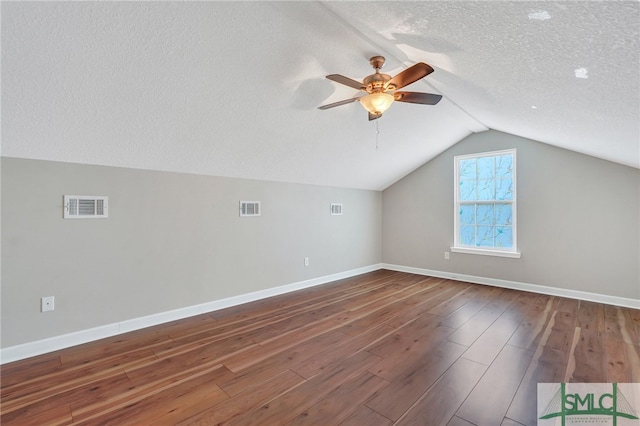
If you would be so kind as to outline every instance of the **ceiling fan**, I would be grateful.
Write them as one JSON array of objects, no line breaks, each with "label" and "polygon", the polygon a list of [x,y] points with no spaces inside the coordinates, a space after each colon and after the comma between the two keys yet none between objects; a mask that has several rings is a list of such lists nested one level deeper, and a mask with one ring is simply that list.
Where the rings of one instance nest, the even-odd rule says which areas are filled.
[{"label": "ceiling fan", "polygon": [[432,73],[434,69],[426,63],[420,62],[410,67],[393,77],[387,74],[381,74],[380,70],[385,62],[385,58],[381,56],[375,56],[370,59],[371,66],[375,69],[375,73],[364,78],[363,83],[338,74],[327,75],[326,78],[336,82],[367,93],[368,94],[317,107],[323,110],[359,101],[368,112],[368,116],[370,121],[381,117],[394,101],[431,105],[436,105],[443,96],[435,94],[416,92],[396,91]]}]

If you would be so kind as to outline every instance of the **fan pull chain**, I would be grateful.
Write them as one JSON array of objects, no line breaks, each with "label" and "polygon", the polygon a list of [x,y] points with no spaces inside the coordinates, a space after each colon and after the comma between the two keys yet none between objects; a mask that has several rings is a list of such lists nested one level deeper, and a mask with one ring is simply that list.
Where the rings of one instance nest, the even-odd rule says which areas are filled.
[{"label": "fan pull chain", "polygon": [[376,151],[378,151],[378,147],[379,133],[379,122],[380,121],[376,120]]}]

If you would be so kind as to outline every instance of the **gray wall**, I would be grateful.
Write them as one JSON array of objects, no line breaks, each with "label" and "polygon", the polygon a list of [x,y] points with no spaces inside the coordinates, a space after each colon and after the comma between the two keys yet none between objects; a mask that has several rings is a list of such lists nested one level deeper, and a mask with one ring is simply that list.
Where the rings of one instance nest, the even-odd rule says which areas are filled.
[{"label": "gray wall", "polygon": [[[640,300],[640,170],[572,152],[504,133],[490,131],[472,135],[385,190],[383,194],[383,262],[392,264],[583,291]],[[518,245],[523,257],[516,259],[452,253],[449,261],[444,259],[444,253],[453,245],[453,156],[500,149],[517,148]]]},{"label": "gray wall", "polygon": [[[382,262],[420,268],[640,299],[640,171],[500,132],[491,131],[470,136],[381,193],[369,191],[9,158],[2,158],[2,291],[1,296],[2,348],[10,346],[337,273]],[[518,243],[523,258],[515,259],[452,253],[450,261],[443,258],[453,242],[453,155],[509,148],[518,149]],[[109,195],[109,219],[62,220],[62,195]],[[238,218],[238,200],[261,200],[263,211],[261,217]],[[56,296],[56,311],[43,314],[38,311],[41,296]],[[329,216],[330,202],[344,203],[344,216]],[[310,256],[311,266],[304,267],[303,257]]]},{"label": "gray wall", "polygon": [[[381,261],[381,192],[194,175],[8,158],[2,158],[2,348],[103,325],[377,264]],[[76,195],[105,195],[109,197],[109,219],[62,220],[63,194]],[[238,200],[262,201],[262,217],[239,218]],[[55,295],[55,312],[39,313],[40,297]],[[330,202],[344,203],[344,216],[330,216]],[[304,267],[304,256],[310,257],[310,266]]]}]

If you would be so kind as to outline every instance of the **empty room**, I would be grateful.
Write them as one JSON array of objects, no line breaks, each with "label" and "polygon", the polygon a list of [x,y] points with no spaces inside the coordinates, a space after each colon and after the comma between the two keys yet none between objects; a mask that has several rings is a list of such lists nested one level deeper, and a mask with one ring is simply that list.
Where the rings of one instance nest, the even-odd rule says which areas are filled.
[{"label": "empty room", "polygon": [[640,2],[304,1],[57,2],[1,1],[1,163],[0,424],[5,425],[384,425],[515,426],[585,424],[640,425]]}]

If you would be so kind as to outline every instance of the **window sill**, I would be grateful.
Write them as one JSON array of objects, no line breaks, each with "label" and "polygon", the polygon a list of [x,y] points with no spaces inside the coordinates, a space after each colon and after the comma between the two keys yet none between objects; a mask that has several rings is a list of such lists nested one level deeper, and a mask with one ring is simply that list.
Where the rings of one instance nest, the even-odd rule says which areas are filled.
[{"label": "window sill", "polygon": [[472,254],[492,256],[501,257],[516,258],[520,258],[522,255],[518,252],[513,252],[496,250],[484,249],[480,249],[468,247],[451,247],[451,252],[457,253]]}]

